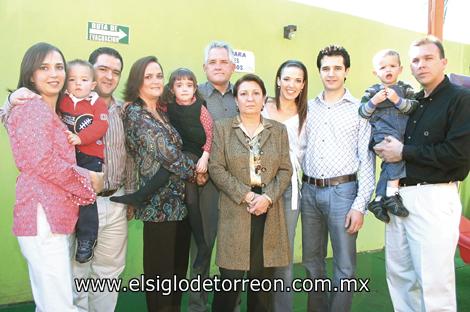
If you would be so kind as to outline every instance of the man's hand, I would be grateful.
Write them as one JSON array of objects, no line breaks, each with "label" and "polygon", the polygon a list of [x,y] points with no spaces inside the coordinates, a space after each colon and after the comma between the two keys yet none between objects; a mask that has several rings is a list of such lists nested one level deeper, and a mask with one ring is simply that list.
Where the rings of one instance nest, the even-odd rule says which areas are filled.
[{"label": "man's hand", "polygon": [[9,100],[12,106],[20,105],[24,104],[28,101],[37,98],[35,99],[39,99],[42,97],[41,96],[35,93],[24,87],[23,87],[16,90],[9,96]]},{"label": "man's hand", "polygon": [[375,153],[384,161],[390,163],[397,162],[402,160],[402,155],[403,145],[400,141],[395,138],[391,136],[386,136],[383,141],[375,145],[374,148]]},{"label": "man's hand", "polygon": [[362,228],[364,217],[363,213],[359,211],[352,209],[351,208],[346,217],[345,225],[345,229],[346,227],[349,234],[353,234],[357,232]]},{"label": "man's hand", "polygon": [[104,173],[100,172],[90,171],[89,170],[92,187],[96,194],[100,193],[103,190],[104,186]]},{"label": "man's hand", "polygon": [[391,88],[387,88],[386,90],[387,98],[396,105],[397,104],[399,103],[400,99],[400,98],[396,92]]},{"label": "man's hand", "polygon": [[67,139],[69,144],[74,145],[81,145],[81,140],[79,136],[75,134],[68,130],[65,131],[65,132],[67,135]]},{"label": "man's hand", "polygon": [[372,104],[375,105],[375,106],[384,101],[387,99],[387,94],[385,90],[383,89],[382,89],[373,96],[370,101],[371,101]]},{"label": "man's hand", "polygon": [[135,214],[135,209],[132,205],[128,205],[127,207],[126,216],[127,220],[129,221],[133,219]]}]

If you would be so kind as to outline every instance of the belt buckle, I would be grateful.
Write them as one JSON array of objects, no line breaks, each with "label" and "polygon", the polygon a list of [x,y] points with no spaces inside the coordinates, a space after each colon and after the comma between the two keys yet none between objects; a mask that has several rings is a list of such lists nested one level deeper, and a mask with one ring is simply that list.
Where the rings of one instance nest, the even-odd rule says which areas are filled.
[{"label": "belt buckle", "polygon": [[98,193],[97,196],[104,197],[109,197],[115,194],[117,190],[117,189],[115,190],[109,190],[102,192]]},{"label": "belt buckle", "polygon": [[328,179],[324,178],[320,178],[322,179],[318,179],[321,181],[319,187],[325,187],[329,186]]}]

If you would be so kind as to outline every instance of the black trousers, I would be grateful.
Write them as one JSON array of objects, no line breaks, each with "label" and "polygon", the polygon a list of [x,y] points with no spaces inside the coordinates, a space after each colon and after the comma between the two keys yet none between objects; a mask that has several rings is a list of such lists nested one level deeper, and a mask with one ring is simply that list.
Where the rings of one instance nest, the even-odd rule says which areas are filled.
[{"label": "black trousers", "polygon": [[[80,206],[79,209],[79,215],[76,226],[76,238],[79,240],[95,240],[97,239],[99,223],[97,208],[96,202],[88,205]],[[76,155],[77,165],[81,167],[92,171],[101,172],[102,168],[103,160],[98,157],[85,154],[78,151],[77,150]]]},{"label": "black trousers", "polygon": [[[186,274],[188,265],[190,238],[190,229],[187,219],[180,221],[152,222],[144,222],[143,235],[143,261],[144,275],[146,279],[156,279],[158,275],[161,282],[163,278],[173,279],[173,275],[179,280],[186,278]],[[165,311],[179,312],[180,309],[182,293],[180,291],[172,292],[168,295],[163,295],[162,292],[154,291],[148,291],[146,294],[147,310],[150,312],[157,311]]]},{"label": "black trousers", "polygon": [[[265,268],[263,260],[263,245],[264,227],[266,218],[266,214],[258,216],[252,215],[251,218],[250,255],[250,270],[246,272],[241,270],[232,270],[219,268],[221,275],[221,280],[228,279],[241,279],[247,274],[247,278],[252,279],[260,279],[272,278],[273,274],[272,268]],[[218,312],[233,311],[239,301],[239,296],[241,289],[236,291],[226,292],[215,292],[212,307],[212,312]],[[272,311],[271,304],[271,294],[262,291],[254,292],[248,289],[247,298],[247,312],[255,312]]]}]

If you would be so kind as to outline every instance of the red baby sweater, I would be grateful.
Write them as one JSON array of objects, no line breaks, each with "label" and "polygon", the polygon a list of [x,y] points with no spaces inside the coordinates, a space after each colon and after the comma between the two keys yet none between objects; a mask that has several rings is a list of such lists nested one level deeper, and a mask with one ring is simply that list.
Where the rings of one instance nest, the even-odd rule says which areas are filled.
[{"label": "red baby sweater", "polygon": [[108,127],[108,112],[106,103],[94,92],[88,97],[80,100],[75,104],[71,97],[67,93],[62,99],[59,107],[62,121],[66,124],[70,131],[78,135],[81,141],[81,145],[76,146],[79,151],[87,155],[98,157],[102,159],[104,158],[104,146],[103,139]]}]

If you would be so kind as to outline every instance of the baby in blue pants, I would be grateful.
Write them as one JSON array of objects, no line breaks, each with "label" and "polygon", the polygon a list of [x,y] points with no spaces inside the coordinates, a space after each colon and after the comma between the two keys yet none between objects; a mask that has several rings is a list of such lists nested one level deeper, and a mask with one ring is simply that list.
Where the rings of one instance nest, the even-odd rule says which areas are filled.
[{"label": "baby in blue pants", "polygon": [[[369,119],[372,129],[371,147],[379,143],[387,136],[392,136],[403,142],[403,138],[409,114],[415,110],[418,102],[413,99],[414,95],[413,87],[398,80],[398,76],[402,71],[399,53],[393,50],[386,49],[378,52],[373,59],[374,73],[380,80],[381,84],[375,84],[366,90],[364,95],[361,100],[361,105],[359,109],[359,114],[364,118]],[[368,209],[373,212],[378,219],[387,223],[390,221],[388,212],[398,216],[404,217],[408,216],[408,211],[404,206],[398,191],[400,179],[406,177],[405,166],[404,161],[394,163],[382,163],[380,177],[376,189],[376,199],[368,204]]]}]

